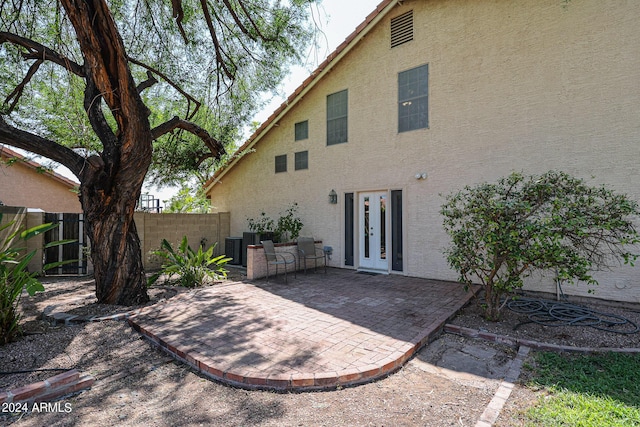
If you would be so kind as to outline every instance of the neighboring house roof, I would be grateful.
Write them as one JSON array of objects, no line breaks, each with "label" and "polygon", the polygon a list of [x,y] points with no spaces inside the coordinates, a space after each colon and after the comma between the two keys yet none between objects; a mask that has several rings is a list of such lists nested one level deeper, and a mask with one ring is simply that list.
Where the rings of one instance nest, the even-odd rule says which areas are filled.
[{"label": "neighboring house roof", "polygon": [[47,169],[42,165],[27,158],[23,155],[10,149],[5,146],[0,145],[0,157],[5,159],[16,158],[20,159],[21,164],[42,174],[72,189],[77,188],[80,184],[61,175]]},{"label": "neighboring house roof", "polygon": [[[305,94],[309,91],[349,52],[356,46],[359,42],[394,6],[402,0],[383,0],[365,19],[317,68],[303,82],[248,139],[235,153],[240,153],[255,146],[284,115],[303,98]],[[206,193],[231,169],[244,157],[238,157],[232,157],[232,161],[226,166],[218,170],[206,183],[204,187]]]}]

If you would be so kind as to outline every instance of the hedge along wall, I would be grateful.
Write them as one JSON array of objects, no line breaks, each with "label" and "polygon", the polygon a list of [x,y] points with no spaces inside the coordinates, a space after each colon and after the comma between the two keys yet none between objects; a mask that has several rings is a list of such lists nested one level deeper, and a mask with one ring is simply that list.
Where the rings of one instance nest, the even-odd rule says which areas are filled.
[{"label": "hedge along wall", "polygon": [[144,267],[150,270],[160,268],[161,260],[151,254],[151,251],[159,249],[162,239],[169,241],[175,249],[180,245],[183,236],[187,236],[189,244],[195,251],[203,240],[206,248],[216,243],[214,252],[217,256],[225,252],[225,238],[230,236],[230,214],[225,212],[212,214],[161,214],[137,212],[134,217],[141,245]]}]

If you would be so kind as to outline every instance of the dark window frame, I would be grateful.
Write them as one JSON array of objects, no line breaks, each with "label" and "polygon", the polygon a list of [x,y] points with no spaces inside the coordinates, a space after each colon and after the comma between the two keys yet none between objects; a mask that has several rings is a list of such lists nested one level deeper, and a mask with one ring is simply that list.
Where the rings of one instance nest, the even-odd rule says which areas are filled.
[{"label": "dark window frame", "polygon": [[303,170],[308,169],[308,150],[297,152],[294,155],[294,169],[297,170]]},{"label": "dark window frame", "polygon": [[391,251],[392,271],[403,271],[403,215],[402,210],[403,206],[402,199],[402,190],[391,190],[391,223],[392,243]]},{"label": "dark window frame", "polygon": [[398,133],[420,129],[429,128],[429,95],[428,91],[429,75],[429,70],[428,63],[420,66],[398,73]]},{"label": "dark window frame", "polygon": [[309,135],[308,120],[306,120],[299,122],[295,123],[294,128],[294,135],[295,141],[297,141],[304,140],[309,138]]},{"label": "dark window frame", "polygon": [[334,145],[348,142],[348,89],[346,89],[341,91],[333,93],[327,96],[327,145]]},{"label": "dark window frame", "polygon": [[345,201],[344,213],[345,227],[345,245],[344,262],[345,266],[354,266],[355,232],[355,216],[354,193],[345,193],[344,201]]},{"label": "dark window frame", "polygon": [[280,173],[287,172],[287,155],[285,154],[283,155],[279,155],[275,156],[275,173]]}]

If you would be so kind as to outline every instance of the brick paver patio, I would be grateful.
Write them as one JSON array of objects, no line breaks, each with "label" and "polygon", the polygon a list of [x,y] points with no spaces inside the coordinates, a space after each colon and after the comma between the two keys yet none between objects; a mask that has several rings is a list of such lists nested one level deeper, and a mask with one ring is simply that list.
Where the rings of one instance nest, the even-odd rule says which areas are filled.
[{"label": "brick paver patio", "polygon": [[329,269],[327,274],[317,272],[290,277],[287,285],[281,276],[269,281],[237,282],[209,287],[174,298],[163,306],[128,319],[134,328],[164,349],[209,377],[240,387],[286,390],[322,389],[365,382],[384,376],[400,368],[418,349],[431,340],[442,327],[472,296],[458,283],[431,280],[392,275],[374,275],[360,274],[352,270]]}]

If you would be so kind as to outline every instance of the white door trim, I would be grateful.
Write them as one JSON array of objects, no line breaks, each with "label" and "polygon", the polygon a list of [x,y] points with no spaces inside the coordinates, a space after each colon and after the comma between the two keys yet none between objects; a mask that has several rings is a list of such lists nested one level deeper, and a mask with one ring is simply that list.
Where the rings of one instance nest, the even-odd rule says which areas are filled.
[{"label": "white door trim", "polygon": [[388,253],[390,233],[390,216],[389,195],[387,191],[358,192],[358,222],[358,270],[389,273],[389,258]]}]

